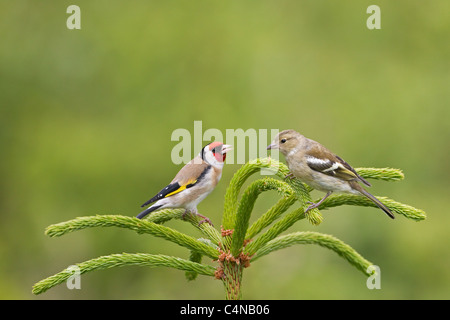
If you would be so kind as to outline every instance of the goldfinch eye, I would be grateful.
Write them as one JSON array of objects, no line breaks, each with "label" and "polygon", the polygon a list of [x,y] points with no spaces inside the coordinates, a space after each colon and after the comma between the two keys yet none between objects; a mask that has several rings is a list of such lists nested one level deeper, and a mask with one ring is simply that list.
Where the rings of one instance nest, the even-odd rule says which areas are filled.
[{"label": "goldfinch eye", "polygon": [[284,137],[282,140],[281,138],[281,143],[285,143],[287,141]]},{"label": "goldfinch eye", "polygon": [[216,153],[216,149],[214,147],[211,151],[214,153]]}]

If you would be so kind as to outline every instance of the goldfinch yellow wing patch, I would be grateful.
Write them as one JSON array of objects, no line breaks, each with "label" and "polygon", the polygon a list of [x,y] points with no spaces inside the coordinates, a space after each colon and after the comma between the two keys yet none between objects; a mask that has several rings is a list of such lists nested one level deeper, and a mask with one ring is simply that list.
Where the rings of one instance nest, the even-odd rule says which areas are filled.
[{"label": "goldfinch yellow wing patch", "polygon": [[165,195],[164,198],[167,197],[171,196],[184,190],[193,186],[197,181],[198,180],[191,180],[181,186],[176,190],[172,192]]},{"label": "goldfinch yellow wing patch", "polygon": [[170,184],[164,188],[157,194],[149,200],[140,206],[143,207],[158,200],[162,199],[180,192],[192,186],[198,180],[192,180],[194,181],[189,181],[181,186],[178,182],[175,182]]}]

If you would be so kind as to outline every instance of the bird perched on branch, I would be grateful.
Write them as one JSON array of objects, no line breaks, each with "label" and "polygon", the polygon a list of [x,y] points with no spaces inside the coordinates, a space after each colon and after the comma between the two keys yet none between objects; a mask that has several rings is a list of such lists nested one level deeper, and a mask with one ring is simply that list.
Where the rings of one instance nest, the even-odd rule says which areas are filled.
[{"label": "bird perched on branch", "polygon": [[369,182],[364,179],[346,162],[341,158],[330,151],[318,142],[307,138],[293,130],[286,130],[279,133],[266,149],[278,149],[285,157],[291,175],[315,189],[325,192],[327,193],[321,200],[316,203],[311,203],[305,212],[317,207],[329,196],[334,192],[339,192],[363,195],[372,201],[390,217],[395,218],[392,212],[382,203],[375,197],[365,190],[359,183],[371,186]]},{"label": "bird perched on branch", "polygon": [[138,214],[137,218],[141,219],[150,213],[158,209],[173,208],[185,208],[183,216],[189,212],[197,215],[204,219],[198,223],[208,222],[212,225],[210,219],[198,213],[197,206],[215,188],[221,177],[225,159],[228,151],[232,150],[232,146],[224,144],[221,142],[213,142],[203,147],[198,156],[193,159],[189,162],[181,169],[170,183],[153,197],[142,205],[141,207],[154,203],[145,210]]}]

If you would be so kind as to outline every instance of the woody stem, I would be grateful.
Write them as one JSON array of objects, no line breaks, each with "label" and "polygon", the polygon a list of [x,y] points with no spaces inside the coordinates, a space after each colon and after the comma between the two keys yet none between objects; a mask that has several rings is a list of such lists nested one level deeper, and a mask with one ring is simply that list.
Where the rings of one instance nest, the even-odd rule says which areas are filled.
[{"label": "woody stem", "polygon": [[242,298],[241,289],[242,275],[244,267],[240,264],[238,264],[234,261],[228,261],[224,260],[223,263],[223,267],[224,275],[222,279],[224,284],[226,292],[226,300],[239,300]]}]

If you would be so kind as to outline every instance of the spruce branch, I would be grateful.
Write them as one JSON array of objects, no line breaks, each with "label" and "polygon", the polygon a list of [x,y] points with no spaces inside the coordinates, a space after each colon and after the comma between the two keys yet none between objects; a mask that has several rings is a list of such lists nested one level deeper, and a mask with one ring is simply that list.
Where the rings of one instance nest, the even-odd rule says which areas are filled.
[{"label": "spruce branch", "polygon": [[[192,250],[190,254],[189,261],[190,261],[198,263],[201,263],[202,257],[202,256],[199,252],[193,251]],[[195,271],[190,270],[185,272],[185,276],[188,281],[191,281],[196,279],[198,275],[199,274]]]},{"label": "spruce branch", "polygon": [[235,224],[236,214],[238,206],[238,197],[241,189],[246,180],[253,174],[260,170],[262,168],[269,168],[271,164],[267,161],[265,161],[258,159],[245,164],[234,174],[226,190],[224,205],[222,224],[224,229],[233,229]]},{"label": "spruce branch", "polygon": [[[375,204],[369,199],[363,196],[348,194],[337,194],[329,196],[319,207],[319,209],[322,210],[342,205],[351,205],[373,207],[377,208],[376,204]],[[386,197],[377,196],[378,199],[389,208],[392,212],[403,215],[407,218],[417,221],[420,221],[426,219],[426,214],[423,210],[415,208],[411,206],[404,204],[398,202]]]},{"label": "spruce branch", "polygon": [[218,245],[221,240],[221,235],[219,231],[214,227],[208,223],[200,223],[201,218],[199,216],[191,214],[187,214],[184,219],[180,217],[180,219],[186,221],[190,223],[196,228],[202,232],[205,235],[216,245]]},{"label": "spruce branch", "polygon": [[359,175],[367,179],[371,179],[387,181],[399,181],[404,179],[404,175],[402,171],[403,170],[391,168],[355,168]]},{"label": "spruce branch", "polygon": [[302,208],[298,208],[287,214],[267,230],[256,238],[256,240],[250,243],[245,247],[244,252],[246,255],[251,256],[255,254],[261,247],[269,241],[273,239],[285,231],[297,221],[305,218],[304,209]]},{"label": "spruce branch", "polygon": [[296,232],[286,235],[280,236],[268,242],[258,250],[252,258],[252,262],[274,251],[289,247],[296,244],[316,244],[332,250],[345,259],[351,264],[366,275],[370,275],[367,271],[368,267],[373,264],[364,258],[351,247],[347,244],[333,236],[316,232]]},{"label": "spruce branch", "polygon": [[[273,167],[277,169],[275,173],[277,176],[285,181],[291,186],[295,193],[298,201],[300,202],[301,206],[305,209],[309,206],[308,202],[312,201],[310,194],[311,188],[297,179],[289,177],[291,173],[288,167],[284,164],[278,161],[270,159],[264,159],[265,161],[269,161]],[[323,221],[323,217],[318,209],[312,209],[307,212],[305,216],[308,221],[313,225],[319,225]]]},{"label": "spruce branch", "polygon": [[95,216],[79,217],[65,222],[52,225],[46,228],[46,234],[51,237],[60,236],[70,232],[87,228],[98,227],[109,227],[113,226],[117,227],[130,229],[140,233],[147,233],[173,242],[179,245],[199,252],[216,260],[218,256],[218,251],[192,237],[170,228],[148,221],[126,216],[116,215],[97,215]]},{"label": "spruce branch", "polygon": [[183,209],[163,209],[161,210],[155,211],[145,217],[143,220],[153,222],[159,224],[164,223],[172,219],[176,219],[190,223],[217,244],[220,242],[221,238],[220,232],[208,223],[199,224],[201,219],[199,216],[191,214],[185,214],[184,216],[185,210]]},{"label": "spruce branch", "polygon": [[[264,233],[259,236],[255,241],[247,245],[244,251],[250,256],[256,253],[258,249],[262,247],[266,243],[285,231],[297,221],[305,218],[302,207],[286,215],[271,227]],[[363,196],[347,194],[336,194],[329,197],[317,208],[321,210],[342,205],[351,205],[377,207],[371,200]],[[425,211],[395,201],[386,197],[376,197],[381,201],[393,212],[399,214],[416,221],[424,220],[426,217]]]},{"label": "spruce branch", "polygon": [[[184,215],[184,209],[168,209],[156,211],[142,220],[132,217],[117,215],[101,215],[79,218],[49,226],[46,230],[46,234],[52,237],[60,236],[70,232],[95,227],[117,227],[130,229],[140,234],[149,234],[173,242],[190,250],[190,260],[162,255],[144,254],[115,254],[94,259],[78,264],[81,273],[124,265],[166,266],[186,271],[187,280],[193,280],[200,274],[212,276],[223,281],[227,299],[238,299],[242,298],[241,287],[243,270],[263,256],[280,249],[289,247],[295,244],[316,244],[333,250],[361,271],[368,275],[368,268],[371,264],[351,247],[335,237],[315,232],[297,232],[285,235],[280,235],[298,221],[305,218],[314,225],[320,224],[323,218],[319,210],[342,205],[375,206],[372,201],[362,196],[343,194],[335,194],[327,198],[318,209],[314,209],[305,214],[304,210],[311,200],[310,191],[313,189],[294,178],[287,178],[290,172],[287,166],[275,160],[265,158],[251,161],[240,168],[233,177],[226,191],[221,231],[207,223],[199,224],[199,216],[191,214]],[[274,190],[279,192],[281,198],[249,227],[250,216],[256,201],[263,191]],[[388,181],[398,181],[405,178],[401,170],[388,168],[356,168],[357,172],[364,178]],[[417,221],[425,219],[426,215],[422,210],[400,203],[385,197],[377,197],[395,213]],[[72,269],[68,268],[37,283],[33,288],[33,293],[37,294],[67,280],[73,273]],[[172,219],[178,219],[190,223],[208,237],[197,239],[166,226],[160,225]],[[246,188],[239,199],[243,185],[249,177],[264,168],[269,169],[278,179],[267,177],[256,180]],[[214,268],[200,263],[203,256],[208,256],[218,263],[218,267]],[[300,207],[285,214],[298,200]]]},{"label": "spruce branch", "polygon": [[275,190],[284,195],[291,196],[295,193],[290,186],[285,182],[267,177],[255,181],[245,190],[242,196],[237,210],[235,226],[232,239],[231,248],[231,254],[235,257],[239,255],[240,249],[242,248],[248,227],[250,216],[257,198],[263,192],[269,190]]},{"label": "spruce branch", "polygon": [[[176,257],[161,255],[138,253],[134,254],[126,253],[114,254],[100,257],[77,264],[80,270],[80,274],[92,271],[116,267],[128,265],[134,265],[154,267],[163,266],[196,273],[209,276],[214,276],[215,269],[211,266],[201,264]],[[51,288],[68,280],[73,274],[73,268],[70,267],[54,275],[40,281],[33,286],[32,292],[35,294],[40,294]]]},{"label": "spruce branch", "polygon": [[[268,158],[259,159],[259,158],[245,164],[234,174],[226,191],[222,223],[223,229],[234,229],[236,221],[238,205],[239,204],[238,197],[241,189],[246,180],[252,175],[262,169],[268,169],[291,186],[295,193],[298,201],[300,201],[301,205],[306,208],[307,202],[312,200],[306,186],[297,179],[286,178],[290,172],[286,165],[276,160]],[[317,208],[307,212],[307,217],[310,222],[315,225],[320,224],[323,218]]]},{"label": "spruce branch", "polygon": [[158,224],[162,224],[173,219],[182,219],[182,214],[186,211],[183,209],[161,209],[163,210],[158,210],[153,212],[145,217],[143,220],[156,223]]},{"label": "spruce branch", "polygon": [[[189,260],[194,262],[201,263],[202,258],[202,254],[200,252],[194,251],[192,250],[190,254]],[[199,241],[215,249],[215,250],[219,250],[219,247],[209,239],[201,238],[197,239]],[[195,280],[197,277],[198,273],[194,271],[186,271],[185,275],[188,281]]]},{"label": "spruce branch", "polygon": [[240,300],[242,297],[242,291],[241,289],[243,272],[244,266],[241,264],[237,264],[234,262],[224,261],[222,264],[223,276],[222,281],[223,281],[226,293],[226,300]]},{"label": "spruce branch", "polygon": [[[304,184],[299,180],[295,178],[288,178],[287,181],[293,188],[296,194],[297,198],[301,205],[304,210],[308,207],[312,199],[310,194],[311,188],[305,184]],[[304,216],[312,225],[319,225],[323,221],[323,217],[318,208],[315,208],[308,211]],[[283,166],[284,170],[288,170],[288,168]]]},{"label": "spruce branch", "polygon": [[273,222],[293,205],[297,200],[295,196],[291,195],[291,196],[286,195],[282,198],[265,213],[252,224],[248,229],[246,234],[245,239],[251,239],[257,235],[262,230]]}]

